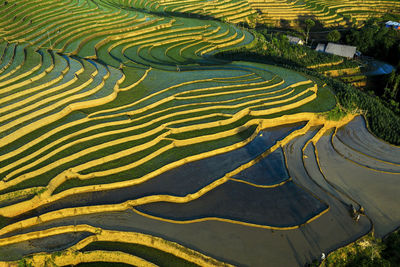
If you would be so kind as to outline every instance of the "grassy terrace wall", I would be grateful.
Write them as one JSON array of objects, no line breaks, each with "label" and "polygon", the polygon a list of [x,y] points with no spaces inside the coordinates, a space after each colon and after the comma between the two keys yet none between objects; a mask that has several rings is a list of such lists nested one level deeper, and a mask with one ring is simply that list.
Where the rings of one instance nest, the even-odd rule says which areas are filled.
[{"label": "grassy terrace wall", "polygon": [[326,27],[337,26],[343,26],[352,23],[359,24],[371,17],[384,15],[388,12],[395,13],[400,13],[400,4],[396,1],[356,1],[352,0],[344,1],[322,1],[318,0],[294,1],[282,1],[276,0],[272,1],[256,0],[248,0],[253,9],[261,11],[259,21],[262,23],[277,26],[294,26],[298,25],[299,21],[309,18],[314,19]]},{"label": "grassy terrace wall", "polygon": [[[0,109],[1,119],[1,180],[0,185],[4,234],[18,222],[29,221],[30,212],[40,207],[79,193],[120,188],[143,183],[166,171],[186,163],[234,150],[247,144],[256,137],[260,130],[281,123],[283,114],[286,122],[304,121],[314,109],[316,101],[326,100],[324,111],[335,105],[328,90],[319,88],[314,82],[294,73],[288,73],[283,69],[238,63],[225,66],[203,66],[203,56],[219,49],[251,42],[251,35],[235,27],[214,21],[195,21],[184,18],[165,18],[117,7],[109,3],[78,1],[65,2],[64,6],[45,1],[31,2],[2,2],[2,27],[0,88],[2,96]],[[154,196],[135,200],[128,206],[163,200],[175,202],[186,202],[199,197],[228,181],[225,177],[206,186],[190,197]],[[105,255],[120,262],[145,262],[138,258],[124,254],[87,252],[74,257],[72,262],[102,261]],[[109,210],[105,205],[87,209],[83,204],[74,214],[84,214]],[[42,221],[52,220],[58,217],[44,209]],[[112,210],[126,210],[126,203],[110,205]],[[36,264],[48,258],[39,256],[31,260]],[[184,258],[180,253],[161,249]],[[72,216],[62,211],[63,218]],[[68,256],[59,258],[68,263]],[[81,231],[71,226],[74,232]],[[32,238],[45,237],[39,234]]]},{"label": "grassy terrace wall", "polygon": [[[66,1],[54,4],[50,1],[41,1],[39,6],[31,2],[12,2],[4,4],[4,8],[0,11],[2,15],[2,30],[0,37],[9,43],[22,42],[38,48],[49,48],[54,51],[72,56],[77,56],[89,59],[99,59],[103,62],[118,68],[122,62],[125,65],[143,67],[150,65],[166,68],[176,69],[177,64],[186,65],[201,60],[200,55],[211,52],[216,49],[251,41],[251,36],[226,24],[181,18],[162,17],[145,13],[130,11],[127,6],[119,5],[111,1],[107,2]],[[169,54],[173,48],[177,49],[182,41],[186,41],[188,52],[182,53],[181,59],[171,58]]]},{"label": "grassy terrace wall", "polygon": [[256,40],[252,47],[245,47],[224,51],[218,54],[217,57],[229,60],[236,59],[250,59],[256,62],[268,62],[299,71],[307,75],[319,78],[321,86],[324,83],[334,90],[341,106],[346,110],[361,110],[365,115],[368,121],[368,125],[373,133],[373,134],[386,141],[397,145],[400,141],[399,131],[400,121],[397,115],[381,101],[378,97],[374,97],[353,86],[362,87],[366,77],[360,73],[360,67],[352,61],[348,61],[338,56],[320,53],[306,47],[289,44],[288,40],[282,35],[275,35],[271,38],[269,34],[263,34],[255,30]]},{"label": "grassy terrace wall", "polygon": [[156,12],[161,12],[178,13],[207,16],[229,22],[236,23],[243,22],[250,23],[254,18],[256,13],[251,7],[247,1],[239,0],[223,0],[225,1],[216,0],[204,2],[205,1],[184,1],[186,2],[171,0],[153,0],[149,1],[124,1],[125,5]]},{"label": "grassy terrace wall", "polygon": [[[126,7],[130,7],[160,14],[166,14],[190,16],[196,16],[221,20],[233,23],[246,23],[250,25],[255,25],[256,23],[277,26],[299,26],[299,22],[303,21],[308,18],[316,20],[324,27],[331,27],[344,26],[352,24],[360,24],[372,17],[381,16],[387,13],[400,14],[400,4],[396,1],[392,0],[372,1],[358,1],[354,0],[340,1],[329,1],[313,0],[299,1],[275,0],[271,1],[259,0],[230,0],[196,1],[155,0],[147,1],[142,1],[138,0],[132,1],[124,0],[117,3]],[[104,1],[114,5],[116,2],[112,0]]]},{"label": "grassy terrace wall", "polygon": [[[320,81],[296,71],[269,65],[241,61],[226,63],[210,56],[215,52],[236,47],[256,45],[252,34],[231,24],[204,18],[214,18],[231,22],[251,22],[256,12],[247,1],[194,1],[95,0],[31,1],[0,1],[0,258],[1,264],[63,265],[100,262],[123,263],[144,266],[173,262],[190,266],[229,266],[221,261],[205,255],[210,252],[203,248],[196,252],[197,246],[181,241],[187,248],[179,244],[181,235],[176,235],[177,242],[167,241],[161,233],[142,234],[132,230],[111,229],[69,221],[81,216],[101,216],[106,213],[131,212],[141,217],[171,224],[222,222],[236,226],[273,231],[296,231],[305,225],[316,224],[325,216],[331,216],[332,205],[291,176],[265,184],[245,180],[240,176],[278,152],[282,153],[280,169],[289,169],[284,148],[316,127],[321,130],[309,140],[315,144],[325,133],[343,126],[353,119],[356,114],[336,114],[338,108],[335,97],[328,86]],[[265,222],[256,216],[232,217],[220,212],[210,216],[202,214],[182,219],[152,213],[144,208],[164,204],[184,207],[210,200],[209,196],[223,192],[224,188],[246,188],[263,195],[286,199],[285,192],[290,192],[292,201],[282,201],[282,219],[288,209],[295,210],[296,217],[280,221],[266,208]],[[43,245],[36,251],[30,244],[68,239],[72,236],[77,239],[49,250]],[[216,172],[201,175],[207,168],[201,164],[216,157],[225,158]],[[183,174],[190,164],[198,164],[200,177]],[[246,200],[237,198],[236,202],[247,208]],[[15,258],[4,251],[20,252]],[[199,18],[182,15],[186,13],[197,14]],[[235,206],[225,209],[234,212]],[[167,176],[176,170],[177,175]]]}]

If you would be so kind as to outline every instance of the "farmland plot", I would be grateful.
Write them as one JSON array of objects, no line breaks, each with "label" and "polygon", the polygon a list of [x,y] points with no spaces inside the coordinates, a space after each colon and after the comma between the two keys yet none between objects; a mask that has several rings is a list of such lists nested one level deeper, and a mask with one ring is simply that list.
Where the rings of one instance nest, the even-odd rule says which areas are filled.
[{"label": "farmland plot", "polygon": [[[259,266],[267,260],[276,264],[303,265],[319,256],[322,251],[328,252],[365,234],[375,225],[381,236],[399,225],[398,213],[393,213],[388,220],[380,219],[380,213],[388,201],[368,190],[368,197],[362,194],[356,180],[343,184],[337,171],[337,163],[358,172],[372,181],[377,171],[384,172],[386,180],[397,189],[399,148],[384,144],[365,129],[354,132],[354,125],[360,125],[360,118],[350,114],[338,121],[326,120],[326,113],[337,105],[330,89],[299,73],[278,67],[248,62],[226,62],[213,59],[212,52],[231,47],[251,44],[253,37],[245,30],[219,21],[159,14],[162,10],[170,12],[193,12],[202,1],[194,1],[183,10],[173,1],[24,1],[1,1],[0,63],[0,260],[5,264],[29,263],[37,266],[108,262],[144,266],[176,264],[182,265],[223,266],[233,264]],[[349,205],[365,207],[365,214],[356,223],[349,212]],[[243,7],[243,1],[214,1],[217,6]],[[376,199],[381,201],[377,208],[370,203]],[[329,152],[338,158],[332,165]],[[206,16],[219,16],[216,12]]]}]

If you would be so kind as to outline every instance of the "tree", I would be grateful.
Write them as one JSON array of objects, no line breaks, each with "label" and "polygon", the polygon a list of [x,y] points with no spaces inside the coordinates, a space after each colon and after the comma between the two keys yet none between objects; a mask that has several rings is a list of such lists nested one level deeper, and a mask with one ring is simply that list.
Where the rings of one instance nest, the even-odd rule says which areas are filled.
[{"label": "tree", "polygon": [[331,42],[336,42],[340,40],[341,39],[341,35],[339,31],[338,30],[334,30],[330,32],[329,32],[327,36],[327,40]]},{"label": "tree", "polygon": [[309,33],[311,29],[311,28],[315,26],[315,22],[311,19],[307,19],[305,20],[306,28],[306,40],[305,42],[307,45],[309,37]]},{"label": "tree", "polygon": [[390,261],[393,265],[394,266],[398,266],[400,263],[400,232],[396,232],[389,235],[384,242],[386,246],[382,253],[382,256]]},{"label": "tree", "polygon": [[396,73],[396,71],[392,71],[392,72],[389,77],[385,87],[384,90],[384,98],[389,99],[397,100],[397,97],[400,85],[400,74]]}]

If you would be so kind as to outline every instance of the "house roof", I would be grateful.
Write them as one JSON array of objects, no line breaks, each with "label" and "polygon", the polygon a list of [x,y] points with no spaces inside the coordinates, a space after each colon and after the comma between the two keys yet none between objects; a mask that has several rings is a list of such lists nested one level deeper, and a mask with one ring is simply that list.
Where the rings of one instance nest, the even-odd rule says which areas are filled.
[{"label": "house roof", "polygon": [[321,52],[325,52],[325,47],[326,45],[322,43],[318,43],[317,48],[316,46],[315,50]]},{"label": "house roof", "polygon": [[296,43],[296,44],[304,41],[301,40],[303,39],[298,38],[300,37],[296,37],[288,35],[287,36],[287,37],[290,43]]},{"label": "house roof", "polygon": [[325,52],[328,53],[337,55],[349,58],[353,58],[355,53],[356,53],[356,48],[355,46],[351,46],[338,44],[332,43],[328,43],[325,49]]},{"label": "house roof", "polygon": [[400,23],[399,22],[387,21],[385,24],[389,26],[400,26]]}]

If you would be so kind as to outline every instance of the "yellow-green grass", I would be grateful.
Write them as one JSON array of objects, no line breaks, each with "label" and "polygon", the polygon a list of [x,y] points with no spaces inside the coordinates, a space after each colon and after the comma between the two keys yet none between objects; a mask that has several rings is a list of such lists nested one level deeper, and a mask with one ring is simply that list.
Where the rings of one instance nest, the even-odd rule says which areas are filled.
[{"label": "yellow-green grass", "polygon": [[[182,138],[189,138],[197,136],[201,136],[205,134],[209,135],[213,133],[215,130],[215,133],[228,130],[237,127],[239,127],[251,118],[245,118],[241,120],[232,125],[228,125],[223,127],[217,127],[213,129],[209,128],[206,132],[202,133],[200,130],[199,132],[195,131],[193,136],[189,134],[183,135]],[[121,165],[123,165],[125,161],[120,158],[120,159],[114,162],[114,164]],[[129,156],[131,157],[126,157],[126,160],[133,163],[135,159],[135,157]],[[172,160],[175,158],[171,156],[180,154],[176,152],[174,153],[168,157],[166,157],[170,160]],[[24,179],[22,180],[30,179],[28,178],[33,176],[28,173],[28,174],[24,175]],[[191,153],[198,152],[196,149],[192,148],[187,150]],[[83,157],[82,159],[81,157],[81,162],[85,162],[89,160],[88,158]],[[59,162],[68,162],[66,158],[61,155],[62,161]],[[110,147],[104,150],[107,153],[111,153]],[[100,151],[92,155],[96,155],[96,157],[101,156]],[[138,159],[143,157],[146,154],[138,154]],[[101,143],[99,146],[107,147],[106,143]],[[129,153],[127,154],[126,152],[122,152],[121,156],[124,155],[129,155]],[[157,146],[154,148],[149,152],[154,151],[154,149],[160,148],[161,147]],[[46,165],[45,163],[46,170],[50,166],[55,164]],[[46,176],[49,177],[47,176],[53,172],[50,172],[46,171]],[[205,149],[203,148],[207,146],[199,146],[200,149]],[[107,168],[113,167],[112,166],[112,164],[107,167]],[[172,136],[171,137],[176,139],[178,137]],[[74,165],[75,164],[79,163],[76,161],[74,161]],[[149,139],[152,139],[155,138],[150,136]],[[60,172],[55,169],[55,173]],[[110,181],[115,181],[115,179],[111,179]],[[230,143],[226,141],[225,141],[228,145]],[[157,165],[161,167],[163,163],[162,162],[161,165]],[[99,182],[98,178],[95,182]],[[170,137],[166,136],[167,140]],[[139,126],[141,121],[139,119]],[[102,168],[106,167],[104,164]],[[147,139],[143,139],[144,142]],[[36,167],[40,167],[42,165],[40,165]],[[64,168],[62,166],[60,170]],[[83,150],[84,151],[80,151],[80,153],[85,151]],[[71,159],[75,157],[74,155]],[[156,169],[158,168],[160,167],[156,167]],[[151,143],[150,141],[149,146]],[[38,181],[42,179],[37,180]],[[13,183],[12,180],[11,183]],[[202,114],[197,114],[200,115]]]},{"label": "yellow-green grass", "polygon": [[[276,108],[280,107],[284,103],[293,104],[298,100],[306,98],[316,93],[316,88],[304,85],[295,88],[287,87],[279,87],[281,83],[286,82],[284,79],[277,79],[265,82],[264,87],[259,87],[262,83],[259,78],[255,77],[256,82],[237,79],[233,81],[219,80],[208,81],[216,84],[221,83],[226,83],[222,86],[212,86],[205,89],[196,88],[192,89],[189,87],[183,89],[195,90],[196,94],[180,94],[178,90],[175,94],[171,94],[173,91],[167,93],[167,99],[166,95],[157,93],[146,101],[142,100],[139,101],[137,107],[131,105],[129,107],[132,111],[118,115],[108,116],[110,118],[121,116],[128,116],[131,125],[137,125],[137,127],[147,120],[157,122],[154,126],[166,123],[177,125],[179,125],[179,121],[183,121],[181,125],[187,125],[194,126],[193,120],[201,124],[206,124],[210,122],[217,122],[214,117],[225,118],[225,117],[218,114],[225,114],[229,117],[238,112],[244,108],[248,108],[255,105],[254,110],[264,109],[269,107]],[[199,54],[208,53],[217,48],[222,48],[227,45],[234,45],[240,42],[244,36],[243,33],[238,32],[237,29],[230,27],[226,31],[216,26],[219,24],[215,24],[213,30],[207,32],[207,35],[211,34],[210,37],[206,37],[209,43],[203,48],[196,49],[195,53]],[[145,42],[141,41],[144,46],[147,42],[149,44],[148,48],[153,48],[153,43],[159,41],[166,40],[166,45],[172,37],[177,36],[168,34],[162,37],[162,34],[156,35],[149,35],[149,39]],[[24,172],[29,170],[30,166],[33,166],[39,162],[33,161],[35,158],[31,158],[28,165],[25,165],[20,171]],[[224,126],[215,128],[215,132],[227,130],[237,127],[237,124],[230,125],[228,122],[228,129]],[[145,61],[158,60],[150,54],[148,54],[140,57]],[[108,76],[107,72],[99,66],[101,70],[96,70],[96,75],[99,74],[99,77]],[[15,180],[17,181],[15,185],[22,181],[29,180],[30,175],[23,174],[25,175]],[[62,158],[65,160],[67,154],[72,152],[71,150],[67,150],[63,153],[58,155],[58,161]],[[44,158],[49,158],[49,155],[42,159],[42,164],[36,165],[36,169],[42,166],[50,166],[51,164],[46,162]],[[80,42],[77,38],[77,42],[79,49],[83,47],[82,42],[86,45],[93,41],[89,39],[89,43],[84,41]],[[186,138],[198,136],[199,137],[205,134],[200,131],[192,135],[187,135]],[[14,180],[12,177],[18,173],[14,171],[10,174],[6,180]],[[84,68],[85,70],[91,67],[89,62],[83,62]],[[291,75],[281,74],[286,80],[287,78],[290,85]],[[83,74],[78,76],[79,80],[85,80],[85,71]],[[83,156],[81,163],[90,159],[84,157],[85,153],[79,153]],[[130,47],[125,45],[121,50],[122,54]],[[14,167],[6,167],[10,170],[16,170],[18,165],[13,164]],[[188,33],[193,33],[194,27],[188,27]],[[144,50],[145,46],[136,47],[137,51]],[[105,30],[104,25],[99,25],[99,30]],[[39,103],[34,106],[38,108],[44,106]],[[165,51],[171,50],[168,46],[164,46]],[[106,139],[97,139],[103,144]],[[197,113],[199,120],[192,116]],[[219,39],[214,39],[213,34],[217,33],[222,32],[214,36]],[[239,119],[239,124],[246,122]],[[205,34],[205,31],[200,31],[199,34]],[[177,45],[175,40],[173,40],[174,47]],[[237,83],[237,85],[229,85],[229,83]],[[168,100],[168,94],[173,97]],[[309,93],[303,90],[308,90],[312,89]],[[301,97],[297,100],[297,93]],[[106,149],[108,145],[103,145],[104,149]],[[36,154],[36,159],[40,156],[40,154]],[[250,101],[249,104],[245,104],[245,101]],[[120,103],[117,98],[115,103]],[[37,147],[36,145],[32,144],[31,147]],[[19,113],[23,113],[24,109],[22,109]],[[92,146],[96,143],[92,143],[88,147]],[[100,152],[96,157],[98,156],[102,157]],[[243,66],[235,67],[238,68],[243,68]],[[171,33],[175,33],[177,31],[171,31]],[[83,117],[82,122],[86,122]],[[110,149],[108,153],[113,153]],[[161,115],[162,120],[158,119]],[[30,110],[34,111],[36,110],[31,108]],[[53,166],[59,166],[58,162],[57,164]],[[235,89],[233,92],[230,88]],[[134,111],[135,108],[140,110]],[[107,126],[106,122],[103,127]],[[45,153],[46,149],[41,152]],[[122,164],[123,160],[118,163]],[[90,13],[90,9],[86,11]],[[107,52],[111,52],[108,48]],[[81,51],[78,53],[86,53]],[[217,107],[213,107],[213,105],[217,105]],[[177,112],[176,116],[173,112]],[[97,118],[95,119],[99,120],[102,118]],[[64,129],[68,129],[66,125]],[[236,89],[241,89],[240,92]],[[254,95],[255,91],[258,94]],[[188,120],[188,119],[193,117],[193,119]],[[72,35],[70,33],[67,37]],[[11,119],[12,114],[9,115]],[[107,155],[104,153],[103,157]],[[191,152],[194,153],[195,149]],[[131,38],[129,41],[133,41]],[[205,92],[207,94],[201,94]],[[182,106],[179,108],[176,106]],[[144,142],[147,139],[143,139]],[[22,162],[20,159],[18,162]],[[114,101],[108,102],[113,103]]]},{"label": "yellow-green grass", "polygon": [[[69,9],[59,10],[59,5],[52,6],[50,1],[40,1],[40,8],[36,5],[21,0],[17,2],[13,9],[16,17],[23,17],[23,21],[6,16],[0,22],[1,24],[12,23],[4,28],[0,35],[10,42],[27,42],[36,47],[48,47],[72,55],[78,55],[82,57],[97,58],[99,55],[102,61],[109,61],[113,66],[117,67],[129,59],[123,57],[124,52],[135,39],[140,41],[135,43],[135,50],[146,49],[146,46],[151,47],[158,43],[165,44],[162,50],[166,50],[172,45],[176,45],[187,40],[197,34],[198,38],[204,40],[202,53],[211,51],[210,45],[217,41],[212,38],[219,36],[219,31],[223,30],[224,24],[213,22],[209,24],[199,20],[195,23],[189,19],[181,18],[174,19],[166,18],[160,18],[150,15],[144,15],[139,12],[129,11],[109,5],[102,5],[102,9],[98,7],[99,3],[85,2],[72,7],[75,11]],[[130,60],[145,65],[164,64],[168,57],[161,58],[160,62],[152,59],[152,54],[146,54],[144,58],[140,55],[130,55]],[[237,32],[230,32],[227,37],[219,42],[229,42],[225,45],[243,42],[247,40],[236,36]],[[122,52],[117,54],[117,59],[110,58],[108,54],[116,47],[124,44]],[[112,48],[103,53],[104,45]],[[187,34],[187,39],[180,37],[182,33]],[[164,39],[162,32],[163,27],[165,32]],[[26,9],[32,11],[27,13]],[[75,2],[65,2],[71,4]]]},{"label": "yellow-green grass", "polygon": [[[176,85],[153,94],[151,98],[137,100],[136,108],[133,104],[129,105],[130,112],[121,114],[109,115],[103,118],[110,118],[129,115],[129,121],[115,121],[119,124],[126,126],[130,125],[138,129],[143,129],[150,121],[154,128],[167,124],[175,124],[180,121],[185,123],[190,118],[194,118],[188,121],[193,127],[193,121],[197,121],[203,125],[211,121],[218,122],[213,117],[219,114],[225,114],[230,117],[244,108],[248,108],[256,105],[261,110],[270,106],[277,107],[286,102],[290,104],[295,103],[297,98],[297,94],[303,99],[314,92],[307,93],[305,90],[309,89],[312,83],[306,84],[293,88],[282,85],[283,80],[272,76],[271,81],[262,82],[242,81],[240,77],[231,79],[222,78],[210,79],[204,81],[223,85],[201,88],[198,87],[192,88],[188,86],[181,88],[188,91],[170,91],[174,88],[177,89],[181,87]],[[67,149],[63,151],[61,146],[57,150],[43,157],[36,153],[28,154],[26,150],[23,155],[28,155],[29,161],[24,163],[26,165],[18,172],[14,172],[18,169],[16,163],[21,164],[24,162],[20,160],[10,165],[6,166],[7,176],[7,180],[13,181],[12,184],[16,185],[23,181],[28,180],[41,173],[31,171],[35,170],[39,170],[42,166],[49,170],[47,166],[55,166],[55,170],[54,175],[67,167],[69,153],[73,153],[74,150]],[[93,150],[88,150],[89,154],[82,149],[82,145],[76,146],[75,151],[78,147],[81,149],[79,159],[74,156],[71,157],[71,163],[76,164],[82,164],[93,159],[107,156],[103,153],[116,153],[128,145],[134,148],[137,144],[133,143],[130,145],[121,139],[121,148],[113,146],[116,150],[110,150],[107,144],[106,140],[118,140],[119,136],[114,134],[107,138],[106,132],[102,132],[105,137],[92,141],[88,139],[87,147],[95,146],[104,147],[104,152]],[[215,128],[215,133],[235,128],[249,120],[240,120],[234,124],[228,123]],[[180,139],[191,138],[207,134],[200,131],[196,131],[192,134],[183,133]],[[294,81],[297,79],[305,79],[296,74],[288,75],[284,72],[280,74],[286,78],[298,76]],[[63,152],[49,162],[45,160],[52,155],[55,155],[56,151]],[[255,71],[265,76],[264,70],[255,68]],[[102,126],[95,124],[97,128],[107,127],[108,123],[106,119],[106,123]],[[100,121],[103,116],[98,116],[93,119]],[[85,70],[91,65],[87,62],[85,62]],[[213,130],[208,127],[208,134],[212,134]],[[166,136],[166,140],[178,137],[172,136],[170,137]],[[68,129],[68,124],[59,129]],[[47,179],[52,176],[46,171]],[[196,94],[186,94],[192,90]],[[122,159],[118,164],[124,165]],[[129,161],[133,162],[135,158],[130,158]],[[150,135],[148,140],[155,138]],[[195,82],[191,81],[186,84],[188,85]],[[83,118],[81,122],[85,122],[87,119]],[[37,145],[32,144],[31,146],[37,148]],[[148,148],[152,148],[151,141]],[[70,128],[75,133],[76,129]],[[229,85],[230,82],[237,85]],[[40,153],[46,153],[45,149]],[[168,95],[174,97],[169,99]],[[230,88],[236,89],[233,92]],[[154,133],[161,134],[162,132],[156,132]],[[86,132],[90,133],[89,128]],[[277,68],[271,67],[273,69],[277,70]],[[67,138],[64,142],[64,148]],[[245,103],[250,100],[249,104]],[[146,138],[141,141],[145,142]],[[196,153],[193,149],[191,152]],[[260,85],[264,84],[264,88]],[[236,87],[241,91],[237,91]],[[116,99],[116,103],[120,102]],[[114,129],[109,127],[109,130]],[[9,163],[9,160],[4,161]],[[100,75],[107,75],[105,73]],[[72,146],[73,143],[68,145]]]},{"label": "yellow-green grass", "polygon": [[[182,2],[174,1],[168,9],[145,1],[64,1],[55,4],[50,1],[16,1],[5,8],[14,15],[1,11],[0,25],[4,26],[0,33],[5,41],[0,44],[0,97],[0,171],[0,214],[4,215],[3,223],[8,224],[9,216],[16,223],[37,213],[47,212],[47,206],[79,193],[133,186],[151,179],[164,172],[189,162],[235,150],[254,140],[261,130],[282,123],[306,122],[308,117],[317,125],[325,122],[313,113],[330,111],[336,104],[333,94],[318,81],[299,73],[268,65],[239,62],[219,65],[209,56],[216,51],[250,43],[254,37],[243,29],[215,20],[194,19],[189,16],[164,17],[157,13],[161,10],[173,12],[198,12],[198,7],[205,4],[200,0],[182,7]],[[253,11],[242,10],[250,7],[243,1],[215,1],[221,9],[209,11],[214,18],[244,21]],[[228,180],[226,176],[192,194],[197,198]],[[190,197],[159,196],[168,201],[191,201]],[[308,125],[288,137],[286,141],[307,131]],[[114,203],[107,208],[126,209],[125,204]],[[282,146],[281,140],[272,140],[272,150]],[[156,13],[144,13],[128,6],[144,8]],[[76,215],[86,208],[80,203]],[[4,229],[2,233],[6,232],[17,224]],[[254,158],[246,166],[253,165]]]},{"label": "yellow-green grass", "polygon": [[235,1],[231,0],[223,1],[219,0],[207,1],[199,1],[197,0],[181,2],[183,1],[167,0],[134,1],[123,1],[109,0],[106,2],[121,4],[128,7],[133,7],[159,13],[165,12],[169,12],[172,14],[177,14],[181,13],[186,14],[192,14],[211,17],[234,23],[243,22],[249,22],[250,19],[255,16],[256,12],[250,6],[248,2],[243,0]]},{"label": "yellow-green grass", "polygon": [[343,26],[349,23],[354,23],[359,24],[371,17],[381,16],[389,12],[400,13],[400,6],[398,2],[390,0],[386,1],[357,1],[353,0],[345,1],[308,0],[300,2],[298,1],[292,2],[273,0],[274,1],[254,0],[249,0],[250,5],[261,12],[259,22],[276,25],[283,25],[288,24],[292,26],[298,26],[299,20],[310,18],[319,22],[326,27],[339,26]]}]

